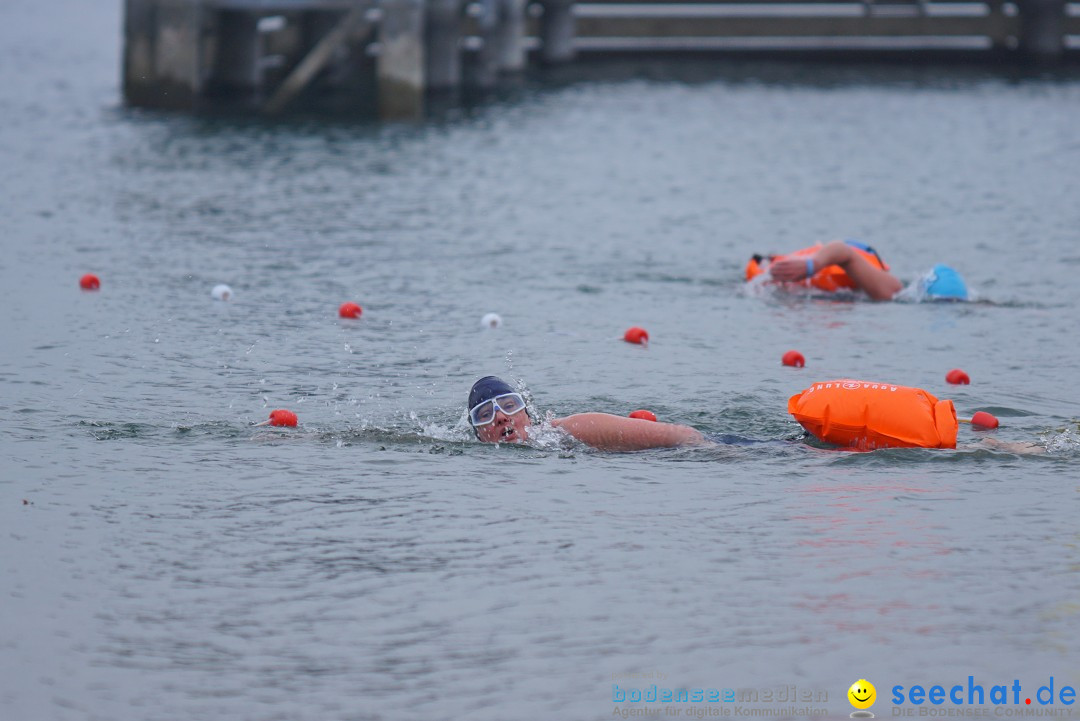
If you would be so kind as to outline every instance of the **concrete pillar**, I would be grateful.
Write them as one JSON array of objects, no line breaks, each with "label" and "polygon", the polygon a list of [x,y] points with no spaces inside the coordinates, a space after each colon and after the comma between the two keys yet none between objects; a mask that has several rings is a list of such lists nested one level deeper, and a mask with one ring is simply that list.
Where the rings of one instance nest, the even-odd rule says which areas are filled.
[{"label": "concrete pillar", "polygon": [[1020,13],[1020,27],[1019,48],[1022,53],[1033,59],[1040,61],[1059,61],[1063,54],[1064,41],[1065,0],[1020,0],[1018,4]]},{"label": "concrete pillar", "polygon": [[426,33],[426,73],[428,89],[434,91],[456,90],[460,87],[462,80],[462,0],[429,0],[427,4]]},{"label": "concrete pillar", "polygon": [[190,109],[196,106],[203,89],[205,78],[203,68],[203,8],[200,0],[158,0],[156,12],[156,32],[153,55],[157,101],[155,105],[168,108]]},{"label": "concrete pillar", "polygon": [[125,0],[124,13],[123,88],[125,100],[132,105],[148,105],[155,88],[154,45],[156,34],[156,0]]},{"label": "concrete pillar", "polygon": [[470,52],[467,58],[464,81],[466,85],[472,88],[486,89],[493,88],[497,84],[499,69],[498,59],[499,48],[498,44],[499,4],[500,0],[473,0],[468,7],[475,18],[478,31],[478,43],[474,46],[469,47]]},{"label": "concrete pillar", "polygon": [[574,57],[575,53],[574,48],[575,26],[573,12],[574,0],[542,0],[543,12],[540,24],[541,56],[543,62],[551,64],[570,62]]},{"label": "concrete pillar", "polygon": [[425,78],[424,25],[424,0],[383,0],[381,7],[383,11],[379,32],[380,53],[376,65],[379,117],[389,120],[405,120],[422,118],[424,111]]},{"label": "concrete pillar", "polygon": [[127,102],[134,105],[174,109],[195,109],[206,81],[204,50],[203,9],[200,0],[125,0],[124,36],[125,40],[123,77],[124,93]]},{"label": "concrete pillar", "polygon": [[252,93],[261,86],[262,73],[259,63],[261,58],[260,37],[257,27],[258,19],[254,13],[240,12],[223,12],[219,14],[216,36],[216,58],[214,76],[216,82],[230,89],[242,89]]},{"label": "concrete pillar", "polygon": [[499,16],[494,38],[497,64],[500,70],[507,73],[522,73],[526,66],[526,52],[524,44],[526,29],[526,8],[527,0],[499,0]]},{"label": "concrete pillar", "polygon": [[996,53],[1000,53],[1009,49],[1009,35],[1008,28],[1010,19],[1005,10],[1005,0],[987,0],[990,23],[989,35],[992,46],[992,50]]}]

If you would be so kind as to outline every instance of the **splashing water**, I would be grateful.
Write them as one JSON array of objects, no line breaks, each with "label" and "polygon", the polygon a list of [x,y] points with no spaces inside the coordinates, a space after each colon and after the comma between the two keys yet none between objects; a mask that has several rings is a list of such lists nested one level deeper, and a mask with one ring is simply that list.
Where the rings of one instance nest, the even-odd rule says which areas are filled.
[{"label": "splashing water", "polygon": [[1043,437],[1047,452],[1052,454],[1063,455],[1074,455],[1080,453],[1080,425],[1076,428],[1066,428],[1051,435],[1047,435]]},{"label": "splashing water", "polygon": [[912,303],[922,303],[926,302],[937,303],[968,303],[979,302],[983,299],[977,290],[969,285],[967,288],[968,296],[964,301],[952,299],[931,297],[928,292],[923,281],[924,275],[912,281],[893,297],[893,301]]}]

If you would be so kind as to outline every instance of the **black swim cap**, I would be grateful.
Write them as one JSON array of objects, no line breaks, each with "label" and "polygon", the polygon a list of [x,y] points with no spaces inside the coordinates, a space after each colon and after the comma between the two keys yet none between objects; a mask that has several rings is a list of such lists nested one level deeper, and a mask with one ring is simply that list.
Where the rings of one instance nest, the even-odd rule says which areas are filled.
[{"label": "black swim cap", "polygon": [[496,376],[486,376],[474,383],[470,391],[468,405],[468,410],[485,401],[504,394],[517,392],[512,387]]}]

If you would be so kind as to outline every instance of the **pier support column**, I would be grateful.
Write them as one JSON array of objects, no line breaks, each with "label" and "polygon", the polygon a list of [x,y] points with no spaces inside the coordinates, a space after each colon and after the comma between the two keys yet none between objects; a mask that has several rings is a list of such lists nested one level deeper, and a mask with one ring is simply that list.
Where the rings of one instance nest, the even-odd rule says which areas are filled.
[{"label": "pier support column", "polygon": [[380,118],[388,120],[413,120],[422,118],[424,110],[425,77],[424,26],[424,0],[383,0],[381,7],[383,11],[379,32],[380,53],[377,60],[378,106]]},{"label": "pier support column", "polygon": [[259,63],[261,56],[257,17],[254,13],[236,12],[221,12],[219,16],[217,31],[217,61],[215,65],[215,80],[227,88],[252,92],[258,90],[261,85],[262,75]]},{"label": "pier support column", "polygon": [[124,94],[127,101],[136,105],[176,109],[195,109],[205,81],[203,50],[203,8],[199,0],[125,0]]},{"label": "pier support column", "polygon": [[465,83],[471,89],[491,89],[497,84],[499,68],[498,60],[499,46],[498,32],[500,19],[499,14],[500,0],[475,0],[469,4],[470,13],[475,17],[478,35],[475,39],[471,38],[477,44],[468,46],[470,51],[465,71]]},{"label": "pier support column", "polygon": [[426,57],[425,61],[427,86],[430,91],[440,92],[456,90],[460,87],[462,80],[462,0],[429,0],[427,4],[427,13],[425,30],[426,40]]},{"label": "pier support column", "polygon": [[575,23],[573,13],[574,0],[542,0],[543,12],[540,23],[541,57],[543,62],[551,64],[570,62],[574,57]]},{"label": "pier support column", "polygon": [[154,90],[154,42],[156,31],[156,4],[151,0],[126,0],[124,10],[123,92],[126,102],[143,105],[142,98]]},{"label": "pier support column", "polygon": [[526,53],[524,42],[526,27],[526,0],[499,0],[498,23],[495,32],[496,61],[500,70],[507,73],[522,73],[526,66]]},{"label": "pier support column", "polygon": [[1056,62],[1062,57],[1064,49],[1064,40],[1065,0],[1022,0],[1018,3],[1020,14],[1020,27],[1019,48],[1022,53],[1034,60],[1045,62]]},{"label": "pier support column", "polygon": [[1008,50],[1009,36],[1008,30],[1010,17],[1006,15],[1005,0],[988,0],[987,4],[990,20],[990,26],[989,35],[993,52],[1000,53]]}]

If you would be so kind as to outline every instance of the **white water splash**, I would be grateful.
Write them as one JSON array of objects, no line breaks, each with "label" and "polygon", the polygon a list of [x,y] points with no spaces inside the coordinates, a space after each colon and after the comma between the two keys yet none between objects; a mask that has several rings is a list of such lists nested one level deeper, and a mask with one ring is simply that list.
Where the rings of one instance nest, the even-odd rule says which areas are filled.
[{"label": "white water splash", "polygon": [[1043,439],[1047,452],[1052,454],[1065,455],[1071,455],[1080,453],[1080,432],[1075,428],[1066,428],[1055,433],[1045,435]]}]

